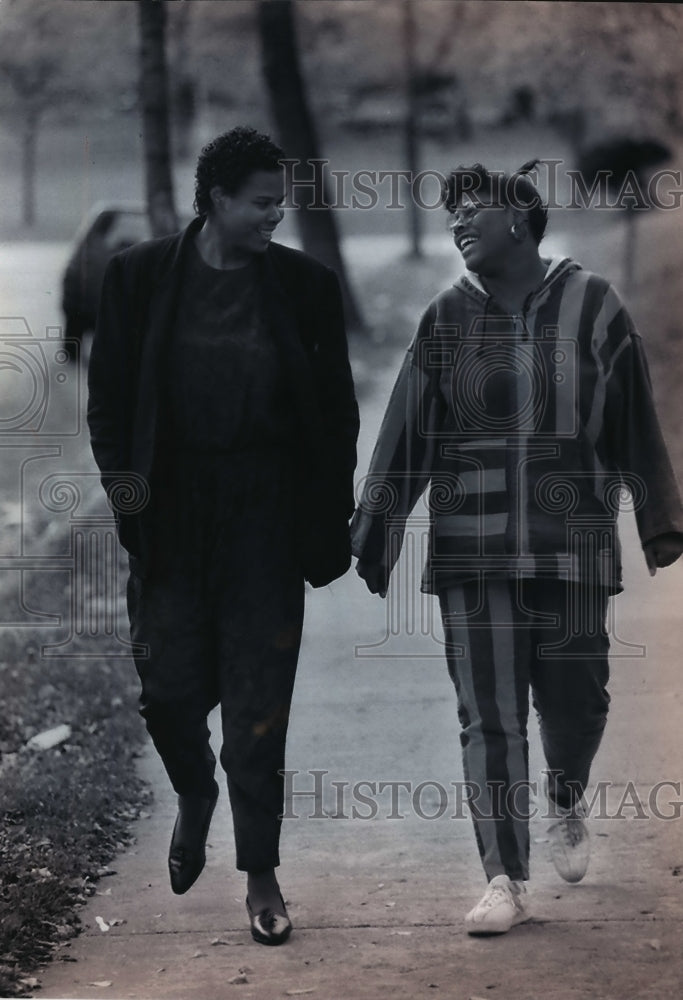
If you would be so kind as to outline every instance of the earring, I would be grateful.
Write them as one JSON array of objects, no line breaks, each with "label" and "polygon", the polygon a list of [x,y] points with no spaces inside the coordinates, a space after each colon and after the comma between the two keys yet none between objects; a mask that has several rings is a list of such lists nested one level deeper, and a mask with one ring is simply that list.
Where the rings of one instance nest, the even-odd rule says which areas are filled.
[{"label": "earring", "polygon": [[525,238],[525,234],[519,231],[517,224],[513,224],[510,229],[510,232],[514,240],[518,242],[522,242]]}]

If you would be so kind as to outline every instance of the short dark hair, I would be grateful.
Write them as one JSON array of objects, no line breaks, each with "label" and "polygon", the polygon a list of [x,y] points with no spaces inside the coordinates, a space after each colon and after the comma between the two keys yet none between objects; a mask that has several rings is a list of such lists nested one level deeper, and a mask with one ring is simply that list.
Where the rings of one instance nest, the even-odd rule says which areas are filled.
[{"label": "short dark hair", "polygon": [[502,207],[510,207],[528,212],[529,231],[536,243],[540,244],[546,230],[548,215],[548,210],[529,173],[540,162],[533,159],[511,174],[490,171],[478,162],[470,167],[459,166],[451,172],[444,182],[442,193],[443,204],[447,211],[454,212],[465,195],[485,206]]},{"label": "short dark hair", "polygon": [[251,174],[260,170],[273,171],[278,169],[285,154],[268,136],[248,127],[238,126],[216,137],[203,147],[198,158],[195,176],[195,189],[194,210],[199,215],[206,215],[211,208],[210,190],[218,185],[228,194],[235,194],[243,185]]}]

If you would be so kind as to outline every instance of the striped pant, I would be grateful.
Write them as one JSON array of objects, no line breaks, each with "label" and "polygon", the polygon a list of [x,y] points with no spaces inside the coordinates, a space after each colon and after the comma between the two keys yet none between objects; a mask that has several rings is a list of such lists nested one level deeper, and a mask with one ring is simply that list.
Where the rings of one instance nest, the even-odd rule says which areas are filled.
[{"label": "striped pant", "polygon": [[448,668],[457,692],[464,767],[478,847],[488,880],[501,873],[517,881],[529,878],[529,798],[527,722],[531,689],[549,774],[549,797],[563,808],[579,800],[588,782],[591,765],[601,741],[608,710],[608,639],[605,626],[607,591],[556,580],[479,579],[451,586],[440,594]]}]

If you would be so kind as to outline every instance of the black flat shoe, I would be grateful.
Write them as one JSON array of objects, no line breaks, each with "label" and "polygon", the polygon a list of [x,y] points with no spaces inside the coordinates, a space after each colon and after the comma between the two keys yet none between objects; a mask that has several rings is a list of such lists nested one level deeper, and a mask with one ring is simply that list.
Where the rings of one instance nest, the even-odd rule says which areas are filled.
[{"label": "black flat shoe", "polygon": [[272,912],[268,907],[255,914],[253,913],[248,896],[246,900],[246,906],[250,921],[252,938],[259,943],[272,946],[283,944],[290,936],[292,929],[292,925],[287,913],[284,901],[280,894],[280,900],[284,914]]},{"label": "black flat shoe", "polygon": [[168,858],[168,864],[172,891],[176,894],[184,894],[195,882],[204,868],[206,859],[205,848],[212,816],[217,802],[217,796],[212,799],[189,796],[178,796],[178,811],[172,835]]}]

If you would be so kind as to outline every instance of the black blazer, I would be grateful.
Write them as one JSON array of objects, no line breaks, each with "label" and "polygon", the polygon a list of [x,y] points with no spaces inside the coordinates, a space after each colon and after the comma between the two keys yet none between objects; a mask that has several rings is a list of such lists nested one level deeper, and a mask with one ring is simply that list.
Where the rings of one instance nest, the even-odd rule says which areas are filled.
[{"label": "black blazer", "polygon": [[[297,477],[297,539],[305,578],[314,586],[323,586],[344,573],[350,565],[349,520],[354,508],[353,487],[359,421],[350,368],[339,285],[335,273],[304,253],[273,243],[259,259],[267,324],[276,342],[291,391],[298,422]],[[154,514],[153,469],[158,452],[159,384],[161,361],[174,321],[185,255],[203,220],[196,218],[183,233],[139,244],[113,257],[105,273],[88,374],[88,418],[93,452],[117,518],[120,541],[131,556],[131,568],[143,577],[151,571],[149,527]]]}]

